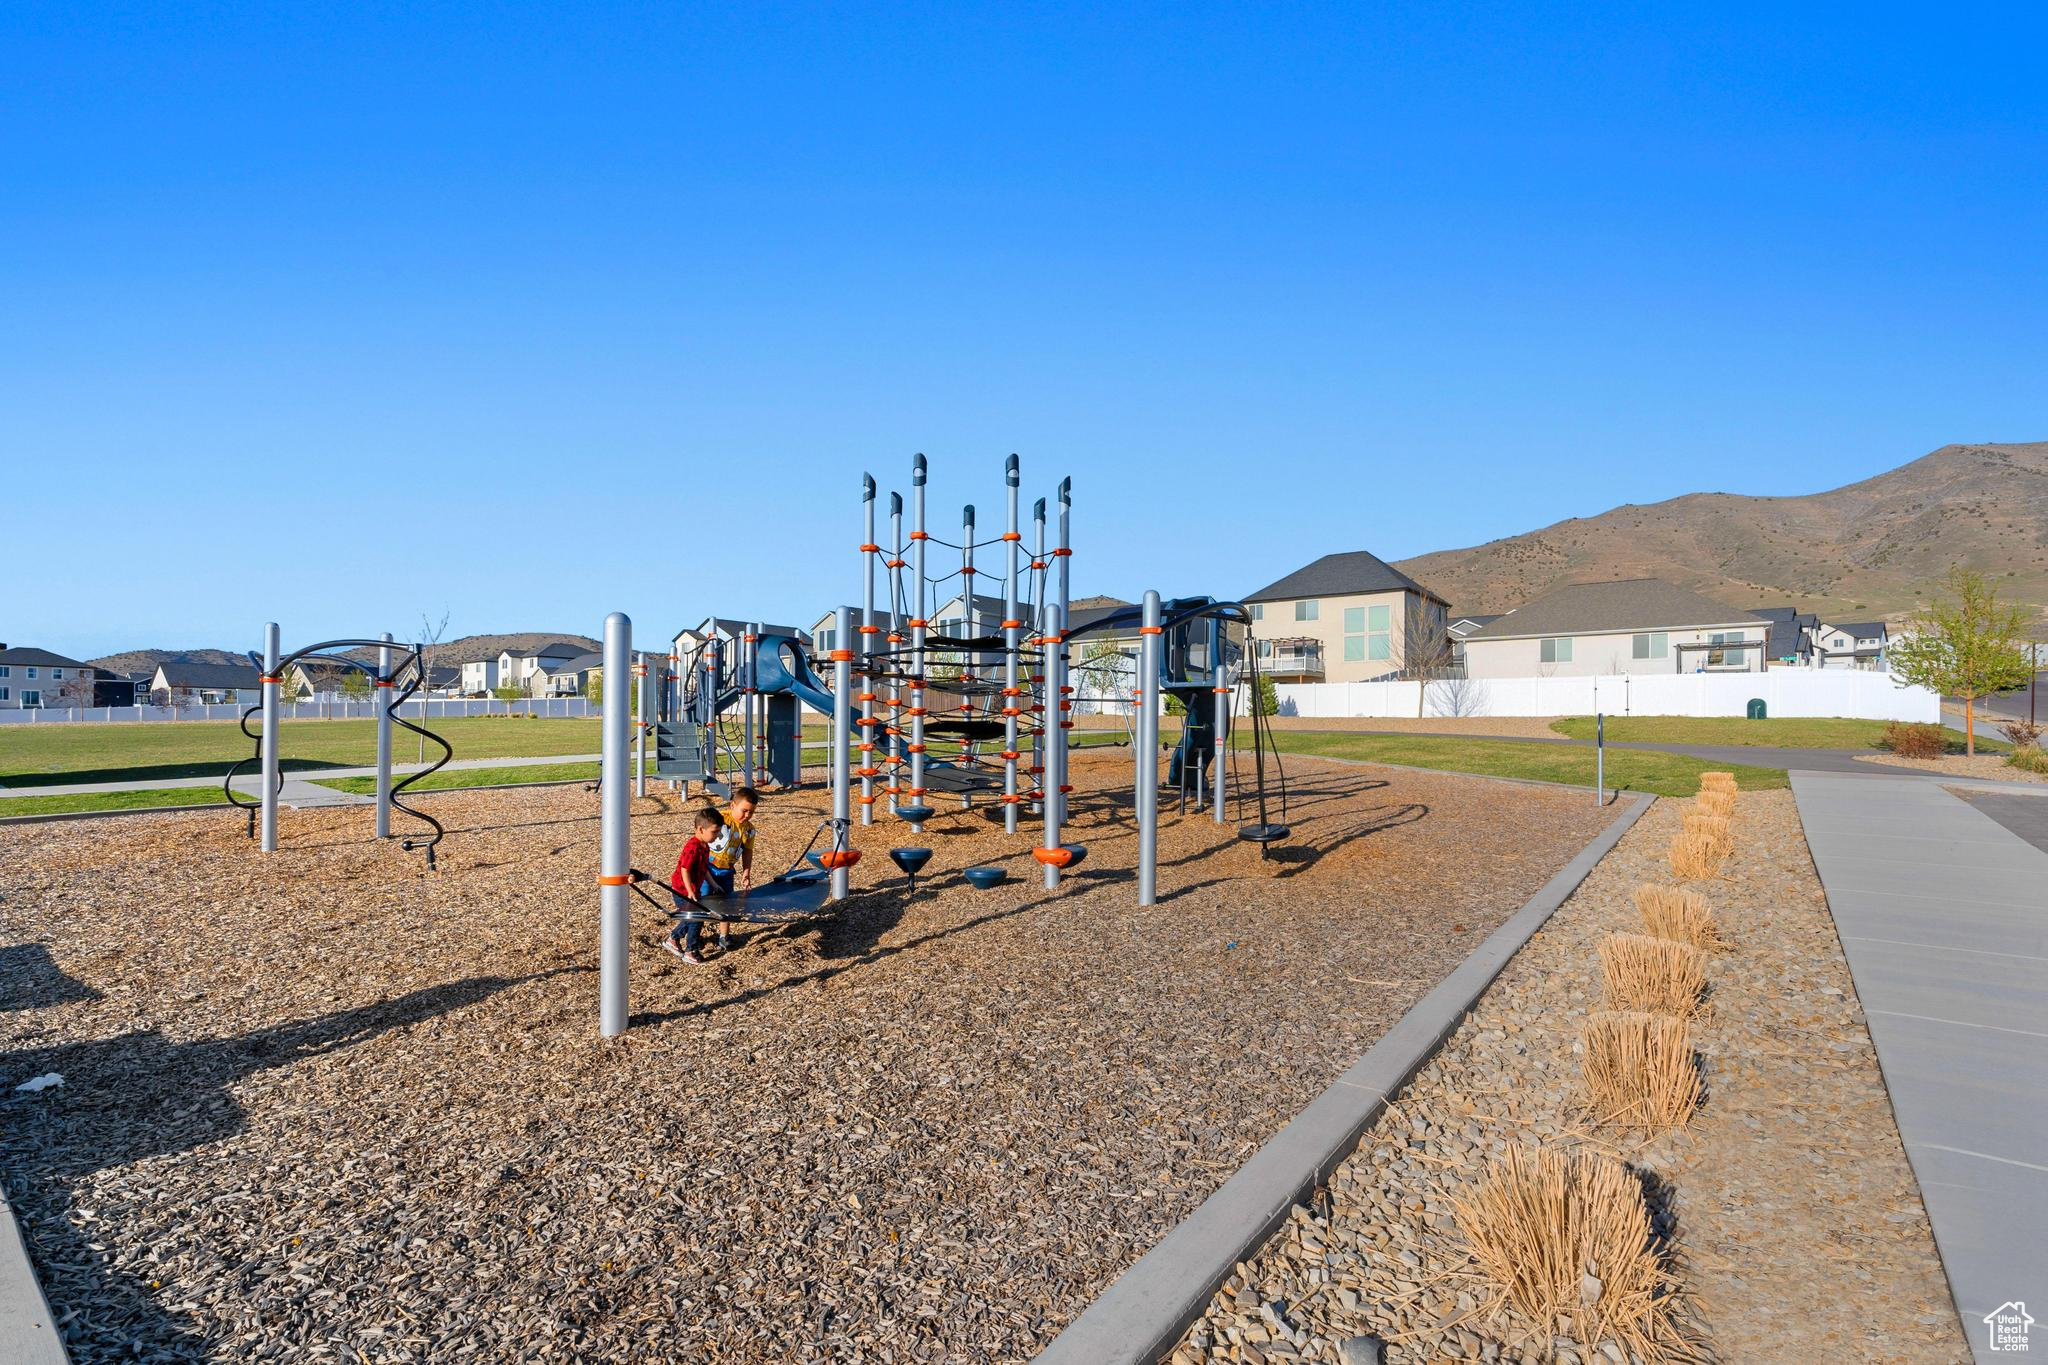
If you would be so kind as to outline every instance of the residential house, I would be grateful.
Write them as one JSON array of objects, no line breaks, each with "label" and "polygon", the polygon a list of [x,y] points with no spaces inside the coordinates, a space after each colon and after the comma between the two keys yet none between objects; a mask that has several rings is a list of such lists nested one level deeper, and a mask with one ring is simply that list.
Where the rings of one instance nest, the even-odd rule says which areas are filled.
[{"label": "residential house", "polygon": [[178,703],[215,704],[256,704],[261,698],[260,670],[249,664],[165,663],[158,666],[149,688],[152,700],[165,696]]},{"label": "residential house", "polygon": [[1467,634],[1464,643],[1467,676],[1475,679],[1519,677],[1762,671],[1770,621],[1654,578],[1566,586],[1536,599]]},{"label": "residential house", "polygon": [[140,700],[146,700],[148,674],[118,673],[94,666],[91,705],[98,707],[127,707],[136,705]]},{"label": "residential house", "polygon": [[1835,624],[1822,620],[1816,623],[1813,634],[1814,666],[1821,668],[1846,668],[1869,671],[1887,671],[1888,629],[1883,621],[1855,622]]},{"label": "residential house", "polygon": [[[728,667],[736,656],[736,648],[750,628],[750,622],[734,618],[710,616],[694,626],[678,632],[672,639],[672,653],[680,660],[697,654],[707,642],[715,640],[719,643],[722,656]],[[804,638],[808,634],[792,627],[762,622],[759,629],[764,633],[780,633]]]},{"label": "residential house", "polygon": [[52,652],[31,647],[0,648],[0,708],[27,709],[75,707],[95,705],[94,696],[95,671],[90,665]]},{"label": "residential house", "polygon": [[[289,703],[347,700],[353,698],[367,698],[372,676],[359,668],[318,657],[298,660],[287,669],[280,684],[280,700]],[[351,675],[361,681],[352,683]]]},{"label": "residential house", "polygon": [[529,679],[529,695],[543,698],[585,696],[590,679],[603,674],[603,655],[596,652],[584,652],[566,659],[546,658]]},{"label": "residential house", "polygon": [[1365,550],[1327,555],[1243,598],[1251,611],[1261,670],[1278,682],[1362,681],[1398,673],[1408,665],[1409,641],[1443,639],[1450,607],[1446,600]]},{"label": "residential house", "polygon": [[496,687],[512,687],[527,695],[543,695],[536,680],[537,676],[587,652],[587,646],[566,642],[554,642],[537,648],[501,651],[496,664]]},{"label": "residential house", "polygon": [[1453,611],[1448,613],[1446,632],[1449,648],[1449,664],[1451,672],[1456,676],[1465,676],[1465,640],[1482,627],[1498,619],[1498,614],[1482,614],[1460,613]]},{"label": "residential house", "polygon": [[461,664],[459,685],[462,695],[473,697],[485,697],[491,695],[499,685],[499,657],[470,661]]},{"label": "residential house", "polygon": [[1764,650],[1766,666],[1811,666],[1813,662],[1814,637],[1819,628],[1819,619],[1815,614],[1801,612],[1791,607],[1756,608],[1753,613],[1771,623]]}]

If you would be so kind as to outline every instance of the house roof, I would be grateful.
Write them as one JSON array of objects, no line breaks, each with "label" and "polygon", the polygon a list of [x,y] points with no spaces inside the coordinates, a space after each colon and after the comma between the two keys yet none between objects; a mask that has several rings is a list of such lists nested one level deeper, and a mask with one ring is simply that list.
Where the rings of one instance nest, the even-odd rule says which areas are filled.
[{"label": "house roof", "polygon": [[1366,550],[1326,555],[1244,598],[1247,603],[1393,591],[1411,591],[1440,602],[1444,599]]},{"label": "house roof", "polygon": [[546,658],[567,659],[585,652],[583,646],[571,643],[559,641],[532,649],[512,650],[505,651],[507,656],[515,658]]},{"label": "house roof", "polygon": [[[727,636],[736,638],[744,634],[752,623],[746,620],[712,616],[685,630],[677,632],[678,637],[686,633],[700,636],[710,627]],[[799,636],[806,633],[792,627],[766,622],[760,622],[761,630],[765,633],[776,633]]]},{"label": "house roof", "polygon": [[1764,618],[1722,604],[1665,581],[1649,578],[1573,585],[1560,588],[1502,616],[1466,638],[1480,640],[1644,630],[1665,630],[1707,626],[1764,624]]},{"label": "house roof", "polygon": [[1500,618],[1498,614],[1478,614],[1449,612],[1447,630],[1453,635],[1461,639],[1472,634],[1478,629]]},{"label": "house roof", "polygon": [[1818,627],[1818,618],[1810,613],[1802,613],[1791,607],[1756,608],[1752,613],[1772,623],[1766,641],[1766,657],[1775,659],[1801,656],[1806,647],[1804,629]]},{"label": "house roof", "polygon": [[178,688],[226,689],[253,689],[262,685],[257,667],[241,664],[162,663],[158,670],[167,686]]},{"label": "house roof", "polygon": [[603,654],[596,652],[587,652],[560,661],[545,670],[551,673],[579,673],[592,669],[601,669],[604,665]]},{"label": "house roof", "polygon": [[0,649],[0,664],[43,667],[72,668],[86,668],[84,663],[37,648],[26,647]]},{"label": "house roof", "polygon": [[1882,621],[1842,623],[1830,622],[1824,623],[1830,628],[1857,639],[1868,638],[1883,638],[1886,634],[1886,624]]}]

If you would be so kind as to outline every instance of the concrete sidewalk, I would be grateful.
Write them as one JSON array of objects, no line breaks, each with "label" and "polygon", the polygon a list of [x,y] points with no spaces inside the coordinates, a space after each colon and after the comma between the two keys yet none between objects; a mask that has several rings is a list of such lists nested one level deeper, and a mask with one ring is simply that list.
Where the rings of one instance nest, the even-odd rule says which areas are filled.
[{"label": "concrete sidewalk", "polygon": [[2048,1307],[2048,953],[2048,854],[1934,782],[1794,771],[1792,785],[1807,839],[1840,935],[1908,1155],[1919,1183],[1963,1326],[1979,1359],[1988,1359],[1985,1316],[2013,1301]]},{"label": "concrete sidewalk", "polygon": [[[221,775],[199,777],[90,783],[53,784],[33,787],[0,787],[0,803],[9,798],[220,786]],[[443,770],[465,770],[505,768],[600,761],[599,753],[540,757],[485,758],[450,761]],[[289,769],[283,774],[288,794],[294,782],[302,784],[338,778],[375,777],[375,767]],[[238,779],[235,789],[254,796],[259,791],[257,777]],[[312,788],[325,797],[339,798],[334,804],[348,804],[353,798],[329,788]],[[427,765],[406,763],[392,765],[395,777],[422,770]]]}]

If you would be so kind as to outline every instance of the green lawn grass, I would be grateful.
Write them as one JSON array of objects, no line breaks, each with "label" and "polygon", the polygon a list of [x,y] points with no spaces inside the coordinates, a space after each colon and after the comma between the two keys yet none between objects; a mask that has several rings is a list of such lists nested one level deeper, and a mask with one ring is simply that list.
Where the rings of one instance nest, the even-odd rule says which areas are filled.
[{"label": "green lawn grass", "polygon": [[[1276,732],[1273,740],[1282,752],[1372,761],[1486,775],[1534,779],[1592,788],[1595,776],[1595,753],[1590,748],[1510,741],[1389,734]],[[1604,772],[1608,786],[1667,796],[1695,796],[1702,771],[1732,771],[1740,789],[1755,790],[1787,787],[1785,770],[1745,765],[1728,766],[1655,751],[1609,749]]]},{"label": "green lawn grass", "polygon": [[144,789],[105,793],[86,793],[0,799],[0,817],[62,814],[86,811],[132,810],[165,807],[226,805],[226,800],[220,786]]},{"label": "green lawn grass", "polygon": [[[253,744],[232,721],[191,721],[187,722],[23,725],[0,728],[0,787],[216,776],[252,751]],[[597,719],[533,719],[496,717],[430,718],[426,727],[447,738],[460,758],[542,757],[596,752],[600,745]],[[282,767],[287,771],[375,764],[375,721],[370,719],[348,720],[287,720],[281,727]],[[417,761],[419,738],[400,728],[394,735],[394,756],[399,763]],[[429,758],[439,752],[429,743]]]},{"label": "green lawn grass", "polygon": [[[1887,721],[1832,718],[1776,718],[1753,720],[1737,717],[1607,717],[1605,729],[1607,741],[1618,743],[1667,743],[1697,745],[1758,746],[1843,750],[1878,748]],[[1550,728],[1563,736],[1591,740],[1596,724],[1593,717],[1573,717],[1554,721]],[[2003,752],[2009,747],[2000,741],[1978,739],[1979,751]],[[1960,751],[1966,739],[1962,731],[1950,727],[1945,730],[1953,748]]]},{"label": "green lawn grass", "polygon": [[[595,762],[526,765],[513,767],[446,770],[435,773],[408,788],[407,792],[518,784],[597,780],[601,765]],[[316,785],[361,795],[374,795],[376,780],[372,777],[313,779]]]}]

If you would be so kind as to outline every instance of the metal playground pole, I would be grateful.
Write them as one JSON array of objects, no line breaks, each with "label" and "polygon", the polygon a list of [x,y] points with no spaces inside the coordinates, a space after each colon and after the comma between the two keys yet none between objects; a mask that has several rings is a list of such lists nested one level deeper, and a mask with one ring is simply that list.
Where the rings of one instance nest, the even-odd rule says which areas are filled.
[{"label": "metal playground pole", "polygon": [[754,786],[756,777],[756,761],[757,663],[760,622],[748,623],[741,645],[740,658],[740,678],[744,719],[745,756],[742,767],[742,782],[748,786]]},{"label": "metal playground pole", "polygon": [[1059,780],[1047,796],[1059,804],[1062,824],[1067,813],[1068,775],[1068,665],[1066,636],[1070,613],[1069,563],[1071,555],[1070,524],[1072,478],[1067,476],[1058,486],[1058,543],[1052,553],[1057,567],[1057,594],[1058,616],[1055,633],[1058,638],[1059,678],[1049,680],[1047,725],[1057,757]]},{"label": "metal playground pole", "polygon": [[[911,741],[909,747],[911,761],[910,806],[921,807],[925,804],[925,716],[927,599],[925,514],[927,467],[925,455],[914,455],[912,477],[912,568],[915,587],[915,603],[911,626]],[[922,823],[911,822],[912,831],[922,833]]]},{"label": "metal playground pole", "polygon": [[[848,607],[840,606],[835,615],[835,647],[832,651],[834,700],[831,761],[833,818],[832,850],[842,853],[850,847],[850,745],[852,725],[852,700],[851,695],[853,650],[848,647],[852,616]],[[844,858],[835,858],[831,873],[831,897],[835,900],[846,899],[850,889],[850,870]]]},{"label": "metal playground pole", "polygon": [[638,713],[633,729],[634,747],[634,794],[637,799],[646,795],[646,755],[648,731],[648,666],[645,655],[635,653],[632,671],[632,697]]},{"label": "metal playground pole", "polygon": [[280,762],[279,749],[279,662],[282,654],[280,626],[273,621],[265,626],[264,667],[260,676],[262,713],[261,719],[260,814],[260,847],[263,852],[276,851],[278,822],[277,799]]},{"label": "metal playground pole", "polygon": [[1005,644],[1003,702],[1004,733],[1003,750],[1003,782],[1004,826],[1007,833],[1016,834],[1019,822],[1018,813],[1018,718],[1021,713],[1018,660],[1021,625],[1018,602],[1019,490],[1020,476],[1018,455],[1012,453],[1006,463],[1006,527],[1004,536],[1005,570],[1005,611],[1001,627]]},{"label": "metal playground pole", "polygon": [[[1057,789],[1064,779],[1064,752],[1058,741],[1057,708],[1058,688],[1062,674],[1061,657],[1065,618],[1057,603],[1047,607],[1043,633],[1039,638],[1043,648],[1044,692],[1047,702],[1040,726],[1049,737],[1044,752],[1044,770],[1041,775],[1042,809],[1046,850],[1059,849],[1062,840],[1063,803],[1057,799]],[[1060,868],[1049,862],[1044,865],[1044,887],[1054,890],[1060,883]]]},{"label": "metal playground pole", "polygon": [[1148,589],[1143,598],[1138,666],[1140,671],[1139,708],[1135,753],[1136,807],[1139,835],[1138,899],[1140,907],[1156,904],[1157,857],[1159,709],[1161,662],[1161,598],[1157,591]]},{"label": "metal playground pole", "polygon": [[[626,687],[607,687],[603,700],[602,715],[600,913],[600,987],[602,1036],[615,1037],[627,1027],[630,870],[631,861],[628,792],[630,690]],[[632,629],[630,618],[616,611],[604,620],[603,653],[606,677],[622,680],[628,676]]]},{"label": "metal playground pole", "polygon": [[[861,545],[865,575],[859,651],[864,658],[873,652],[878,629],[875,618],[875,570],[880,548],[876,541],[875,482],[871,475],[863,473],[864,540]],[[861,824],[872,825],[875,796],[873,780],[877,770],[874,740],[875,683],[872,674],[864,672],[860,699],[861,717],[859,742],[861,787]]]},{"label": "metal playground pole", "polygon": [[1233,690],[1230,685],[1225,658],[1227,623],[1220,617],[1213,617],[1210,622],[1211,628],[1213,707],[1213,749],[1212,756],[1213,820],[1219,825],[1225,823],[1225,748],[1229,731]]},{"label": "metal playground pole", "polygon": [[391,671],[393,633],[385,632],[382,637],[386,643],[378,650],[377,672],[371,694],[376,700],[375,721],[376,729],[375,837],[382,840],[390,837],[390,803],[392,784],[392,721],[390,710],[394,687]]}]

